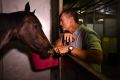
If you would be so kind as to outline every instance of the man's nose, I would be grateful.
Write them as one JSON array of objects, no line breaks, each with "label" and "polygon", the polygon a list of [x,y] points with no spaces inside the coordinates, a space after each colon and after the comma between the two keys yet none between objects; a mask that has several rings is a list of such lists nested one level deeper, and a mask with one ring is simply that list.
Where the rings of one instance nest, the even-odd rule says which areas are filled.
[{"label": "man's nose", "polygon": [[62,23],[60,21],[60,26],[62,26]]}]

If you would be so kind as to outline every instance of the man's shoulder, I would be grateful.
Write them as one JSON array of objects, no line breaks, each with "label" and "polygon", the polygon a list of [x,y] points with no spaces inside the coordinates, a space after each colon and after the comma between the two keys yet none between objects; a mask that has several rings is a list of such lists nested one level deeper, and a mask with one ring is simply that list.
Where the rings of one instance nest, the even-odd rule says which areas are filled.
[{"label": "man's shoulder", "polygon": [[80,27],[82,32],[84,33],[88,33],[97,34],[94,30],[89,27],[88,27],[83,24],[81,24]]}]

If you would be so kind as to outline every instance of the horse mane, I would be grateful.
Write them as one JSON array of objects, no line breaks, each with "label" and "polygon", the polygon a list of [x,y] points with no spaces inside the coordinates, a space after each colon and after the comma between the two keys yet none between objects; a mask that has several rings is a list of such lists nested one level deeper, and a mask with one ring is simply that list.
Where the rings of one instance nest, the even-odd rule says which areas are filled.
[{"label": "horse mane", "polygon": [[33,13],[32,12],[18,11],[19,12],[5,13],[0,13],[0,28],[1,26],[0,31],[0,36],[1,38],[1,34],[5,34],[5,33],[9,31],[7,30],[12,30],[16,28],[16,27],[20,27],[20,24],[21,26],[24,22],[25,17],[28,16],[33,15]]}]

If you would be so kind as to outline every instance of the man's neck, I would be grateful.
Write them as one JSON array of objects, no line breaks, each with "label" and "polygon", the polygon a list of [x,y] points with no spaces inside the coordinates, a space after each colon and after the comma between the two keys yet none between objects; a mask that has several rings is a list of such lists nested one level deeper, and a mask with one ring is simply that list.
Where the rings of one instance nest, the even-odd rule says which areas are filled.
[{"label": "man's neck", "polygon": [[79,24],[75,23],[72,27],[70,31],[72,33],[73,33],[81,26]]}]

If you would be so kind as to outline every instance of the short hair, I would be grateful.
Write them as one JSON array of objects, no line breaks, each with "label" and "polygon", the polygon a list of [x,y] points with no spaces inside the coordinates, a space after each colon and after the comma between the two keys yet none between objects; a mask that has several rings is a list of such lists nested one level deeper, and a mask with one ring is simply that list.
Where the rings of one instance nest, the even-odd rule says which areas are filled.
[{"label": "short hair", "polygon": [[63,10],[60,15],[60,18],[62,14],[66,14],[69,15],[74,18],[75,22],[78,23],[78,15],[76,11],[70,9],[64,10]]}]

